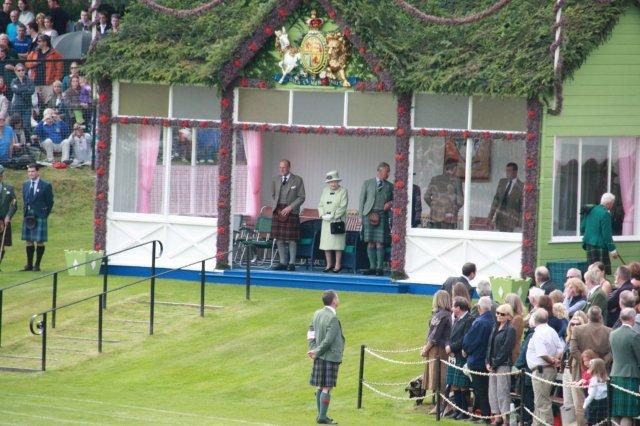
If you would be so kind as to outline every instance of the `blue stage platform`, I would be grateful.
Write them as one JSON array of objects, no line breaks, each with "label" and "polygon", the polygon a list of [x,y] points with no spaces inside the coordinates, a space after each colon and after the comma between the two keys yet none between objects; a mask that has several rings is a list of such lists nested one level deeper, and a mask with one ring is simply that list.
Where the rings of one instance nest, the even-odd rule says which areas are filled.
[{"label": "blue stage platform", "polygon": [[[393,281],[388,277],[374,277],[347,273],[335,274],[331,273],[313,272],[300,268],[295,272],[272,271],[263,269],[253,268],[251,272],[251,286],[260,286],[309,289],[317,290],[332,289],[342,291],[373,292],[393,294],[405,294],[432,295],[441,288],[441,284],[433,284],[415,283],[407,281]],[[246,269],[218,270],[206,272],[206,282],[212,284],[232,284],[245,285]],[[109,274],[115,275],[143,277],[150,275],[150,267],[140,267],[109,265]],[[195,270],[181,270],[166,274],[162,278],[167,278],[196,281],[200,281],[200,272]],[[157,273],[164,273],[167,269],[158,268]]]}]

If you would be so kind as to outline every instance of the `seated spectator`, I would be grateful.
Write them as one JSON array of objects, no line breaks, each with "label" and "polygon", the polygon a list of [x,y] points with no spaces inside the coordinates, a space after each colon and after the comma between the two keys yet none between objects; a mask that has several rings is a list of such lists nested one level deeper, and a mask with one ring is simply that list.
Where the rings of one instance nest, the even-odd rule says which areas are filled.
[{"label": "seated spectator", "polygon": [[30,127],[31,114],[32,106],[32,96],[35,92],[35,87],[33,82],[26,74],[26,67],[22,64],[17,64],[15,67],[16,76],[11,83],[11,90],[13,94],[11,105],[11,109],[12,113],[19,113],[27,131]]},{"label": "seated spectator", "polygon": [[92,101],[92,90],[91,86],[88,82],[86,76],[81,73],[79,78],[80,96],[80,105],[82,109],[85,123],[90,122],[90,118]]},{"label": "seated spectator", "polygon": [[63,100],[62,83],[59,81],[54,81],[52,87],[52,91],[47,98],[44,99],[44,107],[54,109],[57,114],[61,115],[64,113],[62,104]]},{"label": "seated spectator", "polygon": [[79,67],[78,63],[75,61],[70,64],[70,74],[65,76],[64,77],[62,81],[62,88],[63,92],[67,90],[70,86],[70,79],[74,76],[79,77]]},{"label": "seated spectator", "polygon": [[10,22],[9,14],[11,10],[13,7],[12,0],[4,0],[2,6],[2,10],[0,10],[0,32],[4,32],[5,31],[7,26]]},{"label": "seated spectator", "polygon": [[19,11],[17,10],[12,10],[10,13],[10,21],[11,21],[7,26],[6,30],[6,34],[7,34],[11,43],[13,43],[17,36],[17,29],[19,24],[18,19],[19,15]]},{"label": "seated spectator", "polygon": [[83,9],[80,13],[80,19],[76,22],[74,27],[74,31],[91,31],[91,28],[93,24],[91,20],[89,12],[85,9]]},{"label": "seated spectator", "polygon": [[80,101],[80,92],[79,77],[71,77],[71,86],[64,92],[63,97],[64,104],[69,112],[69,122],[84,124],[83,109],[88,106]]},{"label": "seated spectator", "polygon": [[9,59],[18,59],[17,53],[11,47],[11,43],[8,36],[5,34],[0,34],[0,48],[2,48],[6,50],[6,58]]},{"label": "seated spectator", "polygon": [[31,45],[32,41],[27,35],[27,30],[25,25],[19,22],[17,29],[17,34],[15,39],[12,43],[15,51],[18,56],[18,58],[23,60],[26,59],[27,54]]},{"label": "seated spectator", "polygon": [[38,22],[33,21],[28,24],[27,25],[27,29],[28,39],[30,39],[30,43],[29,47],[28,52],[31,52],[37,49],[38,45],[37,44],[37,38],[39,34],[39,27],[37,23]]},{"label": "seated spectator", "polygon": [[75,154],[75,157],[72,163],[72,166],[76,166],[91,165],[92,150],[91,141],[91,134],[85,133],[84,128],[81,124],[76,123],[73,127],[73,132],[66,140],[67,144],[72,147]]},{"label": "seated spectator", "polygon": [[53,17],[47,15],[44,19],[44,29],[42,33],[48,36],[52,39],[53,39],[59,35],[57,31],[54,27],[54,21]]},{"label": "seated spectator", "polygon": [[[14,66],[8,61],[7,54],[7,49],[0,47],[0,75],[5,82],[9,82],[15,77]],[[10,93],[7,94],[10,95]]]},{"label": "seated spectator", "polygon": [[573,316],[574,313],[583,309],[586,305],[586,288],[583,282],[578,278],[571,278],[565,283],[564,300],[564,306],[568,312],[569,318]]},{"label": "seated spectator", "polygon": [[119,31],[120,21],[120,15],[115,13],[111,15],[110,23],[111,21],[111,28],[107,31],[111,34],[115,34]]},{"label": "seated spectator", "polygon": [[38,49],[29,53],[25,65],[30,71],[30,76],[45,98],[52,92],[52,85],[55,80],[62,80],[64,71],[63,56],[52,48],[50,37],[42,34],[38,36]]},{"label": "seated spectator", "polygon": [[21,148],[27,147],[28,139],[23,125],[22,118],[19,113],[12,113],[8,120],[8,124],[12,127],[16,136],[17,144],[19,144]]},{"label": "seated spectator", "polygon": [[20,12],[18,17],[19,22],[26,26],[31,22],[35,20],[35,16],[31,10],[27,1],[28,0],[18,0],[18,7]]},{"label": "seated spectator", "polygon": [[38,138],[41,146],[46,152],[48,162],[54,163],[54,153],[58,152],[62,153],[61,161],[65,162],[69,161],[69,152],[70,148],[68,140],[64,139],[69,133],[69,129],[65,122],[58,119],[55,113],[52,109],[45,109],[43,115],[43,120],[39,122],[34,131]]},{"label": "seated spectator", "polygon": [[43,33],[41,32],[44,31],[44,24],[45,14],[41,12],[40,12],[36,15],[35,20],[36,24],[37,22],[39,33]]},{"label": "seated spectator", "polygon": [[9,101],[4,94],[0,94],[0,116],[5,118],[8,116],[9,112]]},{"label": "seated spectator", "polygon": [[110,27],[109,17],[108,12],[104,11],[105,10],[102,10],[98,11],[98,22],[96,27],[98,34],[102,37],[106,36]]},{"label": "seated spectator", "polygon": [[191,162],[192,140],[191,133],[191,129],[187,128],[183,128],[178,131],[178,137],[177,142],[173,145],[174,151],[174,157],[186,162]]},{"label": "seated spectator", "polygon": [[7,82],[4,77],[0,75],[0,94],[4,95],[7,99],[11,99],[11,95],[10,86],[8,85],[11,81]]},{"label": "seated spectator", "polygon": [[50,10],[49,15],[52,19],[53,24],[53,28],[56,32],[56,35],[61,35],[66,33],[68,21],[69,21],[69,14],[65,10],[61,8],[59,0],[47,0],[48,6]]},{"label": "seated spectator", "polygon": [[4,163],[10,160],[13,156],[13,151],[17,146],[17,142],[13,131],[10,125],[6,124],[6,115],[0,115],[0,162]]}]

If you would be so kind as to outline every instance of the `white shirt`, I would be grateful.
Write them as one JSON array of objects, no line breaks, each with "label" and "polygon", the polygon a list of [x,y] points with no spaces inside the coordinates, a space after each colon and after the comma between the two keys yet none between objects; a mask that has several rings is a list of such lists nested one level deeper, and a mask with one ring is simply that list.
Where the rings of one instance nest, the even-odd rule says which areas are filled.
[{"label": "white shirt", "polygon": [[540,366],[546,366],[550,365],[542,358],[544,356],[555,357],[564,351],[565,344],[559,337],[556,331],[547,324],[536,325],[534,333],[529,342],[526,355],[526,358],[529,369],[533,370]]},{"label": "white shirt", "polygon": [[286,176],[282,176],[281,178],[281,182],[282,184],[285,180],[286,179],[287,181],[287,183],[290,178],[291,174],[289,172]]}]

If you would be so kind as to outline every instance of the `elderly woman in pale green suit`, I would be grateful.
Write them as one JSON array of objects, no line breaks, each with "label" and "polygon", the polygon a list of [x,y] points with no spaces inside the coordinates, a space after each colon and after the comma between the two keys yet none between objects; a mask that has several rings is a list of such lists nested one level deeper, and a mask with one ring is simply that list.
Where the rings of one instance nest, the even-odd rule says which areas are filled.
[{"label": "elderly woman in pale green suit", "polygon": [[[322,218],[322,223],[320,243],[320,249],[325,251],[326,265],[324,272],[330,272],[339,273],[341,270],[342,253],[345,248],[346,242],[346,233],[336,234],[331,234],[331,222],[345,222],[348,202],[348,193],[346,188],[340,186],[341,179],[337,171],[328,172],[325,181],[327,184],[322,193],[318,207],[320,217]],[[335,251],[335,265],[333,261],[333,254]]]}]

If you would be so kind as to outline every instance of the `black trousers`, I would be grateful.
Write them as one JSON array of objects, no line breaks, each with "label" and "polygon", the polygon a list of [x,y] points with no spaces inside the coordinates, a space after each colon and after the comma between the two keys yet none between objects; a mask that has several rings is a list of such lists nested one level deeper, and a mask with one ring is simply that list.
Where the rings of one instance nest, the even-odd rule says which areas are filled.
[{"label": "black trousers", "polygon": [[[472,373],[472,386],[474,394],[474,404],[473,406],[474,410],[480,410],[483,416],[487,416],[491,414],[490,403],[489,405],[488,390],[489,380],[488,376],[474,375]],[[487,372],[485,368],[481,370],[475,370],[478,371]]]}]

